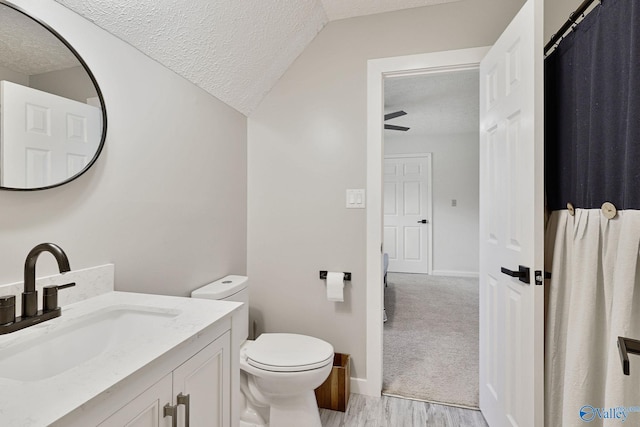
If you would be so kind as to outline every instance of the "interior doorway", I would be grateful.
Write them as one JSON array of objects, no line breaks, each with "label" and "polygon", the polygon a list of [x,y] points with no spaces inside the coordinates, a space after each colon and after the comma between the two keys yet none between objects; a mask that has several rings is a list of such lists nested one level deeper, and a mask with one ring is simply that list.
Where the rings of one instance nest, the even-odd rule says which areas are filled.
[{"label": "interior doorway", "polygon": [[384,240],[383,249],[389,265],[384,294],[384,304],[388,320],[383,327],[383,394],[470,408],[479,408],[478,373],[479,288],[478,284],[479,242],[479,72],[477,67],[461,70],[414,73],[408,76],[396,75],[384,79],[384,111],[385,115],[383,180]]},{"label": "interior doorway", "polygon": [[383,240],[383,177],[383,118],[381,114],[384,110],[383,101],[384,79],[393,76],[405,76],[429,73],[437,73],[470,70],[477,69],[480,61],[489,49],[485,47],[381,59],[368,61],[368,117],[367,186],[368,190],[367,229],[366,261],[367,267],[367,349],[367,382],[360,388],[361,392],[372,395],[380,395],[382,389],[383,351],[383,279],[383,258],[381,253]]}]

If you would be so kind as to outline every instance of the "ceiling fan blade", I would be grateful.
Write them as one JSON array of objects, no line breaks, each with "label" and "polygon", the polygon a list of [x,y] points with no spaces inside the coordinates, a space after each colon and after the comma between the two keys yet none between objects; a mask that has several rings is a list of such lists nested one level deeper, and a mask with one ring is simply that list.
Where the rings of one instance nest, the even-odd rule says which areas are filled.
[{"label": "ceiling fan blade", "polygon": [[390,113],[384,115],[384,119],[385,121],[388,120],[398,117],[403,116],[407,114],[405,111],[401,110],[399,111],[398,111]]},{"label": "ceiling fan blade", "polygon": [[398,126],[386,124],[384,125],[384,129],[391,130],[403,131],[407,131],[411,128],[408,127]]}]

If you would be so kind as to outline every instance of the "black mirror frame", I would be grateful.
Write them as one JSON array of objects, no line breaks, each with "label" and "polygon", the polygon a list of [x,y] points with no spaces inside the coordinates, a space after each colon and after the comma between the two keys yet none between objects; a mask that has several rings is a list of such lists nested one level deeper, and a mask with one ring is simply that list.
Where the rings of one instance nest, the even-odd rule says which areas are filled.
[{"label": "black mirror frame", "polygon": [[96,90],[100,102],[102,114],[102,134],[101,139],[95,154],[89,162],[81,171],[65,180],[55,184],[43,187],[29,188],[18,188],[4,187],[0,186],[0,190],[19,191],[32,191],[45,190],[58,187],[68,183],[76,179],[82,175],[96,162],[102,151],[105,143],[107,132],[107,113],[103,95],[95,77],[84,60],[68,41],[52,28],[41,20],[32,16],[21,8],[5,0],[0,0],[0,4],[9,7],[41,25],[65,45],[78,60],[91,80]]}]

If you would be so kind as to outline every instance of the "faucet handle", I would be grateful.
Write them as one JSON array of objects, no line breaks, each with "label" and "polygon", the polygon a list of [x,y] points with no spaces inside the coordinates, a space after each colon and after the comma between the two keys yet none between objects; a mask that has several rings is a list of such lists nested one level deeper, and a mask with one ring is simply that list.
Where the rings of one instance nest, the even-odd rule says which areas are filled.
[{"label": "faucet handle", "polygon": [[58,307],[58,290],[67,288],[75,286],[77,284],[74,282],[62,285],[55,285],[45,286],[43,289],[43,311],[45,312],[57,309]]},{"label": "faucet handle", "polygon": [[0,325],[12,324],[15,320],[15,295],[9,295],[0,297]]}]

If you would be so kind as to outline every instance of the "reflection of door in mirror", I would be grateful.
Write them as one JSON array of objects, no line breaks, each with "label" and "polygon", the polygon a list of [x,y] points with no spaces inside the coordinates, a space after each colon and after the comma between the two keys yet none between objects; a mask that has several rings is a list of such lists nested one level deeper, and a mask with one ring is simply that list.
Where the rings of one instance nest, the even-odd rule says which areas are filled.
[{"label": "reflection of door in mirror", "polygon": [[83,170],[97,151],[102,131],[101,110],[93,106],[7,81],[0,81],[0,185],[4,187],[17,188],[35,188],[44,187],[63,181]]},{"label": "reflection of door in mirror", "polygon": [[70,181],[84,173],[96,160],[103,146],[106,135],[106,114],[103,97],[94,77],[76,51],[55,31],[5,2],[0,0],[0,82],[3,88],[0,115],[0,190],[30,190],[52,188]]}]

